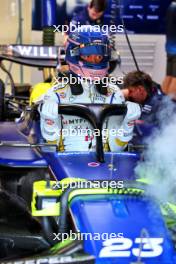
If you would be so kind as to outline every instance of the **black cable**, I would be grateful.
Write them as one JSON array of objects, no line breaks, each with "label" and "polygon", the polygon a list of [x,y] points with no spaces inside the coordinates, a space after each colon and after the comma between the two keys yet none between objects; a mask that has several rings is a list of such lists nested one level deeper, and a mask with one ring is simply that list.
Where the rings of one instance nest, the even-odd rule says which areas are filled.
[{"label": "black cable", "polygon": [[119,5],[120,12],[120,16],[124,30],[125,35],[127,42],[129,48],[134,62],[135,66],[137,70],[137,71],[141,72],[136,59],[134,52],[129,39],[125,24],[123,17],[123,14],[121,6],[122,6],[121,0],[117,0]]},{"label": "black cable", "polygon": [[[118,14],[117,7],[119,6],[116,4],[116,0],[112,0],[111,5],[111,16],[110,25],[115,25],[116,23],[116,17]],[[115,45],[115,33],[116,35],[115,31],[113,34],[110,30],[110,34],[111,46],[114,51],[116,50]]]}]

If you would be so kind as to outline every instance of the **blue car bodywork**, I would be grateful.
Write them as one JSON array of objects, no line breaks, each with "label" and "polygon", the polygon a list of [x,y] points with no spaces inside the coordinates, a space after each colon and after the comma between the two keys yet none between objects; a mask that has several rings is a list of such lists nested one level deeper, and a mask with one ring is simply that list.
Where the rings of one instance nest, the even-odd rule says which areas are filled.
[{"label": "blue car bodywork", "polygon": [[[140,195],[135,195],[129,192],[120,194],[114,190],[114,192],[104,194],[96,193],[93,194],[88,191],[83,194],[79,193],[72,198],[69,204],[69,209],[76,231],[83,234],[84,251],[89,254],[95,256],[95,263],[113,264],[117,263],[121,264],[134,263],[169,264],[176,263],[175,258],[174,244],[161,212],[158,202],[144,194]],[[74,178],[85,179],[91,181],[126,181],[130,182],[135,180],[134,168],[140,159],[140,154],[127,152],[121,153],[105,153],[105,163],[98,162],[94,152],[71,152],[59,153],[48,146],[37,147],[31,142],[37,135],[37,141],[41,139],[40,128],[39,121],[27,121],[25,119],[16,123],[12,122],[4,122],[0,124],[0,138],[1,142],[0,155],[0,166],[10,168],[46,168],[52,173],[58,182],[66,178]]]}]

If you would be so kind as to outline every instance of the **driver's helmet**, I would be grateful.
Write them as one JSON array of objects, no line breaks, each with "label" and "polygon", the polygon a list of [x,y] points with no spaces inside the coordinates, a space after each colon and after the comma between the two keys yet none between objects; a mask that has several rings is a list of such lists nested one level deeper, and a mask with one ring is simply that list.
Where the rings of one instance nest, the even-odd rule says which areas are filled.
[{"label": "driver's helmet", "polygon": [[77,76],[94,79],[98,77],[100,79],[106,76],[108,72],[110,56],[110,47],[108,37],[99,30],[96,30],[99,28],[92,26],[88,25],[86,26],[82,26],[78,28],[75,32],[70,33],[66,45],[66,62],[68,63],[70,71],[77,75]]}]

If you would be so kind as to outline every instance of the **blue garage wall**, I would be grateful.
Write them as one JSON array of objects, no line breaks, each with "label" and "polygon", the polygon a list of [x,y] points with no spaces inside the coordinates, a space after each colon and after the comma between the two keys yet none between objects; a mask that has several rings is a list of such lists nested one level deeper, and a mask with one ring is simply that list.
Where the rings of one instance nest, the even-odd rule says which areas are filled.
[{"label": "blue garage wall", "polygon": [[[165,16],[167,8],[171,1],[172,0],[117,0],[117,3],[121,3],[122,8],[122,12],[125,23],[128,30],[134,33],[151,34],[163,34],[165,31]],[[89,0],[33,0],[32,17],[32,30],[42,30],[43,26],[55,24],[58,25],[68,24],[75,9],[77,10],[83,7]],[[109,23],[110,19],[110,15],[111,5],[112,0],[108,0],[108,7],[105,16],[105,23]],[[120,17],[120,10],[116,20],[116,25],[121,24]]]}]

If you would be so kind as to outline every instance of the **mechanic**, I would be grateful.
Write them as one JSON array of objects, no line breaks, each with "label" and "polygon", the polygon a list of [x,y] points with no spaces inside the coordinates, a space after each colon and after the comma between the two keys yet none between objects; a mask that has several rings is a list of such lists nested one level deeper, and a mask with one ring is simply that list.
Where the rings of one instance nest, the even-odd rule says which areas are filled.
[{"label": "mechanic", "polygon": [[128,73],[124,78],[123,91],[122,89],[125,98],[130,101],[138,103],[142,105],[142,112],[141,117],[140,119],[148,123],[153,123],[157,122],[157,114],[161,106],[161,102],[164,96],[160,88],[160,85],[154,82],[150,76],[147,73],[139,71],[135,71]]},{"label": "mechanic", "polygon": [[91,2],[78,12],[75,11],[72,18],[70,22],[70,28],[68,32],[64,35],[64,46],[66,45],[67,39],[70,32],[72,31],[71,24],[74,25],[74,29],[75,31],[75,26],[80,27],[78,26],[84,25],[99,26],[101,27],[104,23],[104,13],[107,5],[106,0],[91,0]]},{"label": "mechanic", "polygon": [[107,1],[105,0],[91,0],[91,1],[84,9],[77,13],[75,13],[71,21],[71,23],[75,24],[76,25],[101,25],[99,26],[103,25],[104,20],[104,16],[103,16],[107,5]]},{"label": "mechanic", "polygon": [[[107,76],[110,56],[110,48],[108,38],[107,36],[96,30],[91,26],[82,26],[76,33],[70,33],[67,41],[66,52],[66,61],[69,66],[69,75],[68,73],[69,82],[59,82],[45,93],[39,95],[39,91],[37,89],[33,89],[32,95],[33,103],[40,103],[42,100],[42,106],[39,107],[41,122],[41,132],[43,137],[46,141],[53,142],[57,141],[60,150],[71,151],[84,151],[93,150],[95,147],[95,137],[92,133],[88,133],[91,127],[87,121],[81,118],[72,116],[58,116],[58,104],[71,104],[80,103],[103,104],[120,104],[125,103],[125,99],[120,89],[111,83],[103,83],[104,78]],[[117,116],[113,116],[109,117],[104,124],[104,128],[111,132],[113,128],[116,131],[121,131],[121,133],[117,133],[116,135],[108,134],[107,140],[111,151],[122,151],[127,145],[133,136],[134,121],[140,117],[141,111],[139,104],[130,102],[126,102],[127,107],[127,113],[125,117]],[[78,131],[77,135],[73,137],[70,135],[63,135],[62,133],[63,129],[68,131],[70,128]],[[81,131],[86,131],[86,134],[82,133],[78,133]],[[115,88],[117,92],[113,92]]]}]

